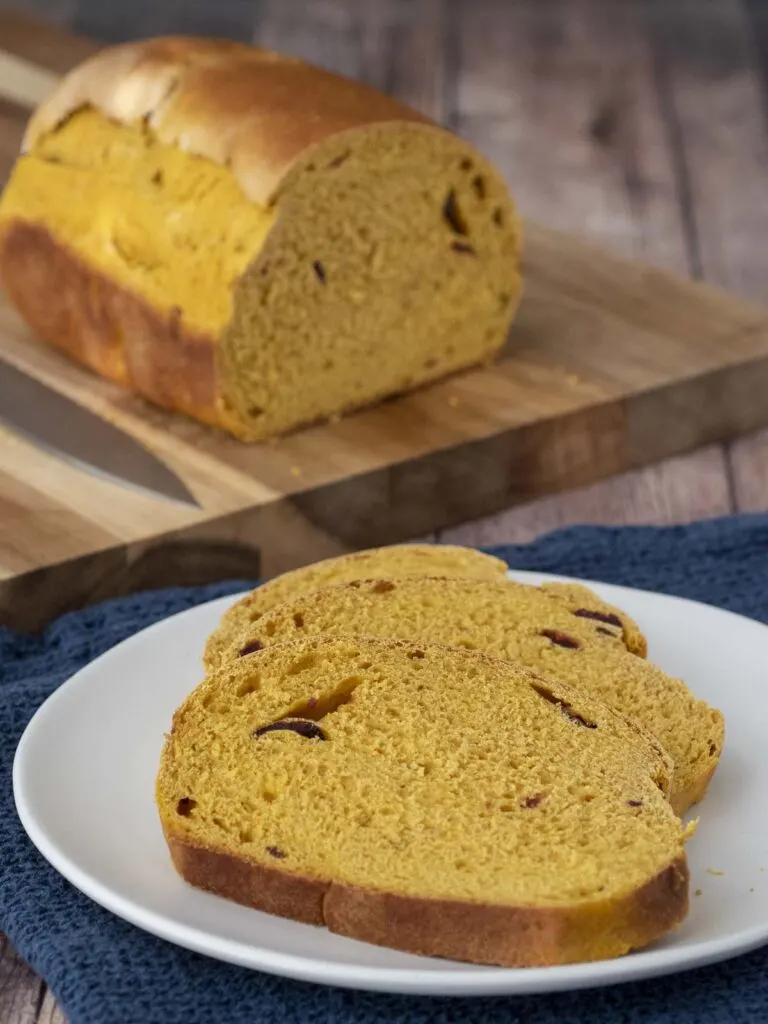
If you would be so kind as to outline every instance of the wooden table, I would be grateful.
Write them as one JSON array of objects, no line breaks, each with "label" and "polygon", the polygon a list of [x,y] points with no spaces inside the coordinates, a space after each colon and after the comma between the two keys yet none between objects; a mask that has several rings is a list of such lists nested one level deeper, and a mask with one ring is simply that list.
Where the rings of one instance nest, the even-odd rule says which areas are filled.
[{"label": "wooden table", "polygon": [[[168,32],[208,33],[261,42],[367,80],[398,95],[465,134],[489,154],[516,168],[513,185],[523,211],[544,223],[586,233],[618,249],[674,271],[711,280],[751,299],[768,298],[768,4],[759,0],[401,0],[139,0],[16,0],[15,6],[109,41]],[[725,446],[719,445],[576,492],[543,500],[443,532],[441,539],[468,544],[527,540],[540,533],[570,523],[665,523],[768,508],[768,431]],[[0,1021],[11,1024],[64,1020],[49,992],[0,936]]]}]

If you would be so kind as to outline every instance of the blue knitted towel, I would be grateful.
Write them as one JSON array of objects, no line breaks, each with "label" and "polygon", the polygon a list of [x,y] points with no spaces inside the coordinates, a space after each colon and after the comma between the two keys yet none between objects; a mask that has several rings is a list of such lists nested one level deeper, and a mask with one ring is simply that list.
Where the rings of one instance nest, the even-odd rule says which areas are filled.
[{"label": "blue knitted towel", "polygon": [[[393,1024],[446,1024],[459,1021],[468,1024],[542,1024],[594,1022],[598,1024],[751,1024],[768,1020],[768,953],[760,951],[724,964],[673,977],[598,990],[549,996],[452,1000],[359,993],[282,980],[213,961],[150,936],[106,912],[76,891],[45,863],[25,837],[14,811],[11,788],[11,759],[19,737],[35,709],[72,672],[126,636],[172,613],[243,587],[232,583],[193,590],[165,590],[117,600],[62,617],[40,637],[24,637],[0,628],[0,929],[8,934],[20,953],[50,984],[73,1024]],[[768,621],[768,517],[738,517],[673,528],[575,528],[556,533],[528,546],[493,549],[514,567],[584,576],[692,597]]]}]

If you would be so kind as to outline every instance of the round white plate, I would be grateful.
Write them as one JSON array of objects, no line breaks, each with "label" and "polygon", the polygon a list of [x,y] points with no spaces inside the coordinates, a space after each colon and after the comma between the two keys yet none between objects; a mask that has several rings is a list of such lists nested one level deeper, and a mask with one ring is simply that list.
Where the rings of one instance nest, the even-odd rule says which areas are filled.
[{"label": "round white plate", "polygon": [[[172,869],[153,801],[154,780],[164,735],[176,707],[201,678],[200,658],[205,639],[232,598],[218,600],[171,617],[120,644],[77,673],[39,708],[20,741],[14,764],[14,792],[19,815],[32,841],[58,871],[95,901],[143,929],[190,949],[244,966],[299,979],[361,989],[444,995],[530,993],[600,985],[674,972],[724,959],[768,942],[768,763],[765,738],[768,734],[768,628],[751,620],[689,601],[590,582],[596,591],[634,616],[650,639],[650,656],[669,672],[684,678],[700,696],[724,710],[727,723],[726,751],[701,813],[701,824],[688,848],[692,874],[690,915],[681,928],[651,949],[616,960],[563,967],[524,969],[488,968],[412,956],[332,935],[326,930],[265,915],[187,886]],[[546,577],[515,571],[513,578],[536,583]]]}]

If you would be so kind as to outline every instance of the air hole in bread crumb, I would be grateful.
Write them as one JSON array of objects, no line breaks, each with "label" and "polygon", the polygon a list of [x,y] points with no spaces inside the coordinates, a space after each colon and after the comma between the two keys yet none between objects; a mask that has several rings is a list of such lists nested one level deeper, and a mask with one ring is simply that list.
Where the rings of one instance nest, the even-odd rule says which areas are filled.
[{"label": "air hole in bread crumb", "polygon": [[164,183],[164,175],[162,169],[158,169],[151,175],[151,182],[158,186],[162,186]]},{"label": "air hole in bread crumb", "polygon": [[311,652],[305,655],[292,664],[287,671],[286,674],[291,676],[296,675],[313,668],[317,663],[317,655]]},{"label": "air hole in bread crumb", "polygon": [[492,219],[494,224],[499,227],[504,227],[504,217],[502,209],[498,207],[493,210]]},{"label": "air hole in bread crumb", "polygon": [[197,802],[193,799],[189,797],[184,797],[177,802],[176,811],[179,816],[186,817],[190,817],[197,805]]},{"label": "air hole in bread crumb", "polygon": [[263,408],[254,405],[248,407],[247,412],[248,417],[255,419],[258,418],[264,414]]},{"label": "air hole in bread crumb", "polygon": [[258,640],[253,640],[242,647],[239,651],[239,656],[245,656],[259,651],[263,649],[263,644]]},{"label": "air hole in bread crumb", "polygon": [[316,276],[319,281],[324,285],[326,282],[326,274],[325,269],[323,265],[319,260],[315,260],[312,264],[313,269]]},{"label": "air hole in bread crumb", "polygon": [[275,635],[276,629],[276,625],[274,621],[270,621],[266,624],[265,631],[267,636],[271,637]]},{"label": "air hole in bread crumb", "polygon": [[245,844],[252,842],[253,838],[253,833],[251,829],[247,828],[244,828],[239,830],[239,839],[240,843]]},{"label": "air hole in bread crumb", "polygon": [[631,799],[627,801],[627,805],[634,808],[641,807],[644,803],[640,800]]},{"label": "air hole in bread crumb", "polygon": [[347,150],[340,154],[332,160],[327,165],[328,169],[333,169],[337,168],[343,164],[349,158],[351,154],[351,150]]},{"label": "air hole in bread crumb", "polygon": [[305,700],[291,707],[287,717],[292,718],[298,718],[315,723],[332,713],[344,705],[351,703],[354,699],[354,692],[362,682],[362,677],[353,675],[345,678],[339,682],[333,690]]},{"label": "air hole in bread crumb", "polygon": [[466,242],[454,241],[451,245],[452,250],[458,253],[476,256],[476,251],[474,247]]},{"label": "air hole in bread crumb", "polygon": [[465,235],[469,234],[469,228],[468,223],[459,206],[457,198],[454,190],[450,190],[443,204],[443,217],[450,227],[456,234]]},{"label": "air hole in bread crumb", "polygon": [[420,650],[414,650],[409,653],[409,658],[413,660],[419,660],[425,658],[425,652]]},{"label": "air hole in bread crumb", "polygon": [[597,729],[597,723],[592,722],[585,718],[580,714],[567,702],[559,698],[550,690],[542,684],[536,682],[530,684],[533,690],[541,697],[549,703],[559,708],[564,717],[570,721],[590,729]]},{"label": "air hole in bread crumb", "polygon": [[241,682],[236,691],[236,695],[239,697],[243,697],[255,692],[257,692],[260,687],[260,678],[258,674],[249,675],[249,676]]},{"label": "air hole in bread crumb", "polygon": [[486,191],[485,180],[481,175],[477,175],[472,180],[472,189],[479,200],[486,198]]},{"label": "air hole in bread crumb", "polygon": [[304,619],[301,613],[297,612],[293,614],[293,620],[295,627],[299,629],[304,627]]},{"label": "air hole in bread crumb", "polygon": [[708,747],[709,753],[710,756],[714,756],[715,753],[717,748],[715,743],[714,742],[710,742]]},{"label": "air hole in bread crumb", "polygon": [[376,582],[372,588],[372,593],[377,594],[382,594],[395,590],[395,584],[386,580],[381,580]]},{"label": "air hole in bread crumb", "polygon": [[279,847],[275,846],[266,846],[266,851],[270,856],[276,859],[285,859],[286,855]]},{"label": "air hole in bread crumb", "polygon": [[466,171],[470,171],[473,169],[474,165],[473,161],[466,157],[461,160],[460,165],[461,170]]}]

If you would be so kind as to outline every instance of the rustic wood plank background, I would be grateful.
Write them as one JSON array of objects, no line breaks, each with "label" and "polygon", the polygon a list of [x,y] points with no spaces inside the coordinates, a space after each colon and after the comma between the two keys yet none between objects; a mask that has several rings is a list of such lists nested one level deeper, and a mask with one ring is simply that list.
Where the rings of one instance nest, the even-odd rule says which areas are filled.
[{"label": "rustic wood plank background", "polygon": [[[663,267],[716,282],[748,298],[763,300],[768,292],[768,3],[762,0],[424,0],[17,0],[7,5],[109,41],[168,32],[216,34],[292,51],[313,61],[366,80],[401,97],[463,133],[513,171],[513,188],[525,213],[553,226],[576,230]],[[549,498],[444,532],[442,539],[466,543],[523,541],[552,528],[574,522],[661,523],[768,508],[768,431],[725,446],[713,447],[570,494]],[[50,993],[0,936],[0,1020],[6,1024],[64,1021]]]}]

